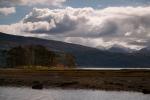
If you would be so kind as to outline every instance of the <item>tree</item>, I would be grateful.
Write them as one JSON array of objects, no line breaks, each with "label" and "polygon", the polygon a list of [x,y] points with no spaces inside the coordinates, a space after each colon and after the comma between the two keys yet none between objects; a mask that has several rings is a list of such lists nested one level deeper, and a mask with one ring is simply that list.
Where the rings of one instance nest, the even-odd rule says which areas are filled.
[{"label": "tree", "polygon": [[16,67],[26,65],[26,61],[25,50],[20,46],[16,47],[15,47],[9,50],[8,53],[7,61],[8,63],[7,62],[8,66],[12,67]]},{"label": "tree", "polygon": [[60,65],[63,65],[67,67],[74,67],[75,65],[75,61],[74,56],[68,53],[64,53],[56,52],[58,53],[49,50],[45,47],[40,45],[31,45],[27,46],[21,46],[15,47],[9,50],[7,54],[8,54],[7,61],[9,63],[7,63],[9,67],[14,67],[31,66],[44,66],[48,67]]},{"label": "tree", "polygon": [[45,47],[40,45],[35,45],[37,46],[31,46],[30,45],[29,50],[31,54],[30,55],[32,59],[33,65],[38,66],[52,66],[53,65],[53,61],[55,57],[55,53],[51,51],[46,49]]},{"label": "tree", "polygon": [[75,65],[75,57],[72,55],[68,53],[66,53],[65,56],[66,66],[71,67],[75,67],[76,63]]},{"label": "tree", "polygon": [[8,66],[12,67],[25,66],[50,66],[54,65],[55,53],[51,51],[46,49],[44,46],[38,45],[29,45],[31,46],[27,46],[21,47],[22,46],[15,47],[9,50],[8,53],[8,59],[7,57]]}]

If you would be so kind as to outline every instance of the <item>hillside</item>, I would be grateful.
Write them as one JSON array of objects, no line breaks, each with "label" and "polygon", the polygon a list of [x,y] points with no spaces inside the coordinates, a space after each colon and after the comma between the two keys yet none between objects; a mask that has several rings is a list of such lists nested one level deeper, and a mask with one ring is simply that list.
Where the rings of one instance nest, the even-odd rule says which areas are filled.
[{"label": "hillside", "polygon": [[[28,37],[19,36],[4,34],[5,33],[0,33],[0,49],[2,50],[7,49],[21,45],[42,45],[46,47],[50,50],[60,52],[66,52],[70,53],[75,56],[76,60],[76,63],[78,67],[124,67],[122,68],[131,67],[150,67],[150,53],[148,52],[144,53],[142,52],[124,53],[112,52],[108,51],[104,51],[97,49],[79,45],[68,43],[58,41],[41,39],[40,38]],[[1,60],[3,57],[0,58]]]},{"label": "hillside", "polygon": [[49,40],[43,39],[32,37],[28,37],[13,35],[11,35],[0,32],[0,48],[2,49],[6,49],[17,46],[22,45],[42,45],[46,47],[55,51],[68,52],[83,51],[88,50],[86,51],[93,50],[98,50],[96,49],[84,46],[74,44],[62,42],[61,41]]}]

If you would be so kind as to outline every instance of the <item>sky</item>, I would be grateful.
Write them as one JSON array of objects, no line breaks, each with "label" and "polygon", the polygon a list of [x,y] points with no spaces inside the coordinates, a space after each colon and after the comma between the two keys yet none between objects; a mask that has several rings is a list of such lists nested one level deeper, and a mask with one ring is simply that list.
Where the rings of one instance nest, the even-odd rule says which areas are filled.
[{"label": "sky", "polygon": [[103,49],[107,49],[113,46],[122,48],[127,49],[131,49],[138,50],[146,47],[150,48],[150,0],[0,0],[0,32],[4,32],[10,34],[26,36],[30,36],[61,41],[83,45],[96,48]]}]

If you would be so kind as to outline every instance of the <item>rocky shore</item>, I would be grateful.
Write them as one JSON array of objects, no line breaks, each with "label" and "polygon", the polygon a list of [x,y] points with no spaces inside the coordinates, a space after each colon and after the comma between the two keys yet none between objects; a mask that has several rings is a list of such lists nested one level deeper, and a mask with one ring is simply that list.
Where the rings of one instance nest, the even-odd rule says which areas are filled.
[{"label": "rocky shore", "polygon": [[78,89],[95,89],[113,91],[135,91],[142,92],[146,94],[149,94],[150,92],[150,70],[132,70],[84,70],[79,69],[69,70],[33,70],[15,69],[0,69],[0,86],[28,86],[34,89],[51,88],[59,88]]}]

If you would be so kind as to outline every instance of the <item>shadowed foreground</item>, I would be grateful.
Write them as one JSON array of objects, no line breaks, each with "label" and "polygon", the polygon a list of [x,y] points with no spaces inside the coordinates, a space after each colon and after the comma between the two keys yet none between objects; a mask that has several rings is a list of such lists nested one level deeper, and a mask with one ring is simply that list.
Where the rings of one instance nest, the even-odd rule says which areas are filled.
[{"label": "shadowed foreground", "polygon": [[115,90],[131,91],[135,91],[147,93],[150,92],[150,70],[132,70],[134,69],[128,70],[84,70],[80,69],[52,70],[39,70],[11,69],[0,69],[0,85],[3,86],[32,86],[34,82],[41,82],[39,83],[43,84],[44,88],[59,88],[86,89],[91,89],[110,90],[115,91]]}]

